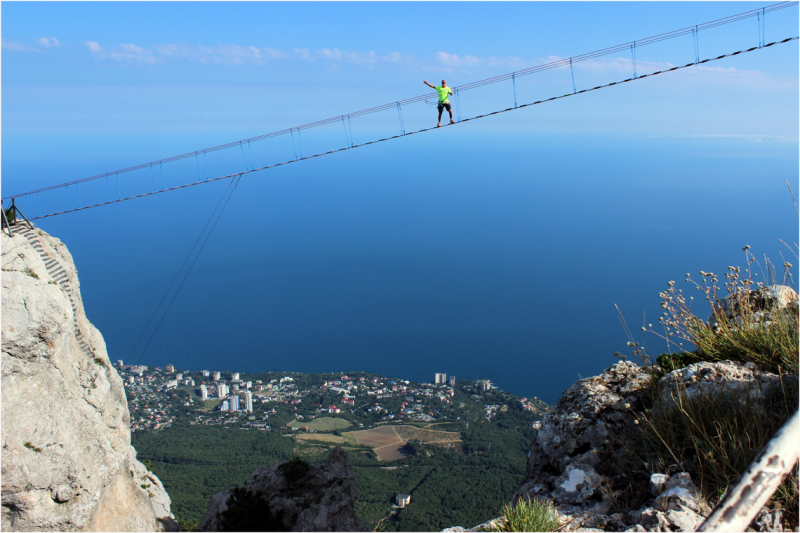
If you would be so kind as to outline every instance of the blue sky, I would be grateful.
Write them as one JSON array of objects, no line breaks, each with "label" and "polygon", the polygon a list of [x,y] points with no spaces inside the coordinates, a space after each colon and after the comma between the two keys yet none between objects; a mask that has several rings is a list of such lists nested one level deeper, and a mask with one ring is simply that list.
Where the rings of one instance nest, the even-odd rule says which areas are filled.
[{"label": "blue sky", "polygon": [[[798,43],[793,42],[463,124],[244,176],[205,251],[142,362],[204,367],[258,356],[269,360],[238,370],[375,371],[423,381],[441,370],[471,379],[487,376],[520,395],[538,395],[550,402],[578,376],[601,372],[626,345],[613,304],[618,304],[633,325],[659,314],[657,293],[686,272],[718,271],[740,262],[744,244],[781,264],[782,240],[797,243],[797,217],[784,182],[798,183]],[[253,2],[3,2],[2,15],[2,192],[5,196],[222,144],[428,93],[423,80],[455,86],[767,6],[753,2],[411,2],[303,3]],[[227,185],[218,182],[38,221],[68,245],[78,266],[88,315],[104,335],[112,358],[125,360]],[[243,170],[239,148],[163,166],[165,182],[178,184]],[[760,37],[756,18],[700,32],[700,59],[757,46]],[[636,68],[639,75],[695,60],[691,35],[636,49]],[[620,53],[574,65],[577,90],[631,77],[631,53]],[[564,68],[516,79],[519,104],[572,92],[571,70]],[[507,81],[462,94],[462,118],[513,105],[513,86]],[[395,109],[352,120],[352,138],[357,144],[400,132]],[[258,166],[294,159],[292,138],[285,136],[253,144],[244,164]],[[302,155],[345,146],[342,124],[302,132]],[[798,7],[766,14],[766,42],[798,35]],[[435,125],[436,108],[419,102],[402,109],[407,132]],[[153,190],[150,170],[121,177],[122,190]],[[98,191],[81,189],[82,197],[113,192],[102,182]]]}]

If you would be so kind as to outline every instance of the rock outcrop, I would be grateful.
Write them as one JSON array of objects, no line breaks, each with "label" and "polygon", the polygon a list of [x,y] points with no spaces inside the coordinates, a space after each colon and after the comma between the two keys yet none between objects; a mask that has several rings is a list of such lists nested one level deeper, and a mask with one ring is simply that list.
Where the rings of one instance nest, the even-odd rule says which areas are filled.
[{"label": "rock outcrop", "polygon": [[151,531],[175,528],[169,498],[159,480],[140,463],[130,443],[129,414],[122,380],[110,363],[102,335],[85,317],[75,265],[64,243],[40,230],[17,227],[13,237],[2,234],[2,530],[115,531]]},{"label": "rock outcrop", "polygon": [[[642,451],[643,439],[640,423],[644,419],[645,407],[655,398],[648,398],[650,377],[644,369],[630,362],[620,362],[606,370],[602,375],[579,380],[565,391],[550,413],[537,425],[538,433],[530,448],[525,481],[513,498],[544,499],[553,503],[560,516],[563,531],[694,531],[711,512],[689,473],[683,472],[671,476],[644,472],[634,456]],[[797,376],[781,377],[758,369],[751,363],[725,361],[696,363],[666,374],[658,381],[659,409],[669,409],[678,397],[714,396],[724,392],[740,396],[762,399],[773,389],[786,387],[788,382],[797,382]],[[755,522],[756,527],[781,527],[781,516],[766,508]],[[635,490],[623,494],[625,485]]]},{"label": "rock outcrop", "polygon": [[[796,292],[791,287],[780,285],[772,285],[752,290],[743,290],[726,296],[720,299],[716,307],[717,314],[721,317],[723,313],[728,320],[732,320],[741,325],[743,321],[742,316],[746,316],[749,323],[768,326],[775,320],[792,314],[797,315],[800,308],[800,301]],[[709,319],[709,326],[716,327],[718,320],[714,313]]]},{"label": "rock outcrop", "polygon": [[371,531],[355,513],[354,507],[357,491],[354,476],[346,454],[340,447],[332,449],[326,460],[315,467],[297,459],[284,463],[275,463],[269,467],[258,469],[243,486],[213,495],[209,508],[200,523],[199,531],[211,531],[253,529],[279,531]]}]

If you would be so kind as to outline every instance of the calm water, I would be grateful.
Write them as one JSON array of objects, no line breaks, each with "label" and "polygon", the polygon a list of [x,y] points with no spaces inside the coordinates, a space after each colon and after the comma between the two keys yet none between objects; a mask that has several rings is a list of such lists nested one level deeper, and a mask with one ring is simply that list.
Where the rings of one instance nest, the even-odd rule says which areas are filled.
[{"label": "calm water", "polygon": [[[436,371],[467,379],[490,378],[502,389],[524,396],[538,396],[551,404],[576,379],[598,373],[615,362],[614,351],[626,352],[625,337],[613,304],[618,304],[634,331],[660,314],[658,294],[668,282],[702,270],[722,273],[728,265],[743,264],[743,245],[782,264],[781,256],[798,263],[778,240],[796,243],[798,219],[784,181],[797,185],[798,149],[794,140],[755,142],[746,139],[585,137],[567,132],[557,134],[519,133],[490,138],[467,126],[444,136],[415,136],[263,172],[243,179],[185,285],[146,352],[130,352],[223,192],[224,184],[208,185],[39,221],[42,227],[67,243],[77,264],[88,318],[102,331],[112,360],[198,370],[326,372],[364,370],[417,381],[432,381]],[[663,347],[650,338],[655,354]]]}]

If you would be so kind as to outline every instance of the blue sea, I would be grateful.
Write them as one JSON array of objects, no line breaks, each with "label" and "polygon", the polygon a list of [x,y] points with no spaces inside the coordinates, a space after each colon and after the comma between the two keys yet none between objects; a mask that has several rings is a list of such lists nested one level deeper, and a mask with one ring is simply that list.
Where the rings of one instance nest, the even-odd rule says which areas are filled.
[{"label": "blue sea", "polygon": [[[665,349],[657,337],[640,333],[643,324],[658,324],[660,293],[672,279],[688,290],[683,278],[703,270],[722,274],[729,265],[745,265],[744,246],[749,244],[763,266],[764,253],[776,264],[799,263],[789,247],[798,241],[798,216],[785,180],[798,192],[798,148],[796,140],[712,137],[584,135],[579,124],[524,128],[493,136],[491,121],[480,128],[469,123],[434,134],[416,135],[244,176],[164,320],[148,345],[149,332],[131,352],[227,187],[228,182],[211,183],[141,199],[40,220],[38,225],[67,244],[77,264],[87,316],[103,333],[111,360],[192,370],[330,372],[366,371],[427,383],[440,371],[461,379],[491,379],[500,389],[553,403],[574,380],[597,374],[617,361],[614,352],[630,353],[616,304],[636,337],[653,356]],[[697,315],[708,315],[706,302],[696,301]]]}]

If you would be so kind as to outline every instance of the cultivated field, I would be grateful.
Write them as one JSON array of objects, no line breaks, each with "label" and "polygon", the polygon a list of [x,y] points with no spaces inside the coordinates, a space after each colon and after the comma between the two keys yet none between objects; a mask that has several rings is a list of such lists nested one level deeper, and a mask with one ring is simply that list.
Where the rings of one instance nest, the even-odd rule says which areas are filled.
[{"label": "cultivated field", "polygon": [[405,441],[418,440],[423,443],[437,443],[460,442],[461,438],[460,433],[456,432],[450,432],[430,430],[406,425],[396,426],[394,428],[399,437]]},{"label": "cultivated field", "polygon": [[398,434],[393,426],[383,426],[366,430],[362,430],[351,432],[357,439],[359,443],[376,448],[382,447],[387,445],[404,441]]},{"label": "cultivated field", "polygon": [[344,438],[335,435],[325,434],[304,434],[306,433],[296,435],[297,438],[302,440],[309,441],[319,441],[328,443],[343,444],[347,442]]},{"label": "cultivated field", "polygon": [[333,431],[339,429],[344,429],[352,425],[348,421],[340,418],[322,417],[307,421],[302,421],[296,420],[286,425],[295,428],[306,426],[311,430],[316,431]]},{"label": "cultivated field", "polygon": [[374,452],[375,452],[379,461],[393,461],[401,459],[408,455],[404,449],[405,442],[392,444],[379,448],[374,448]]}]

